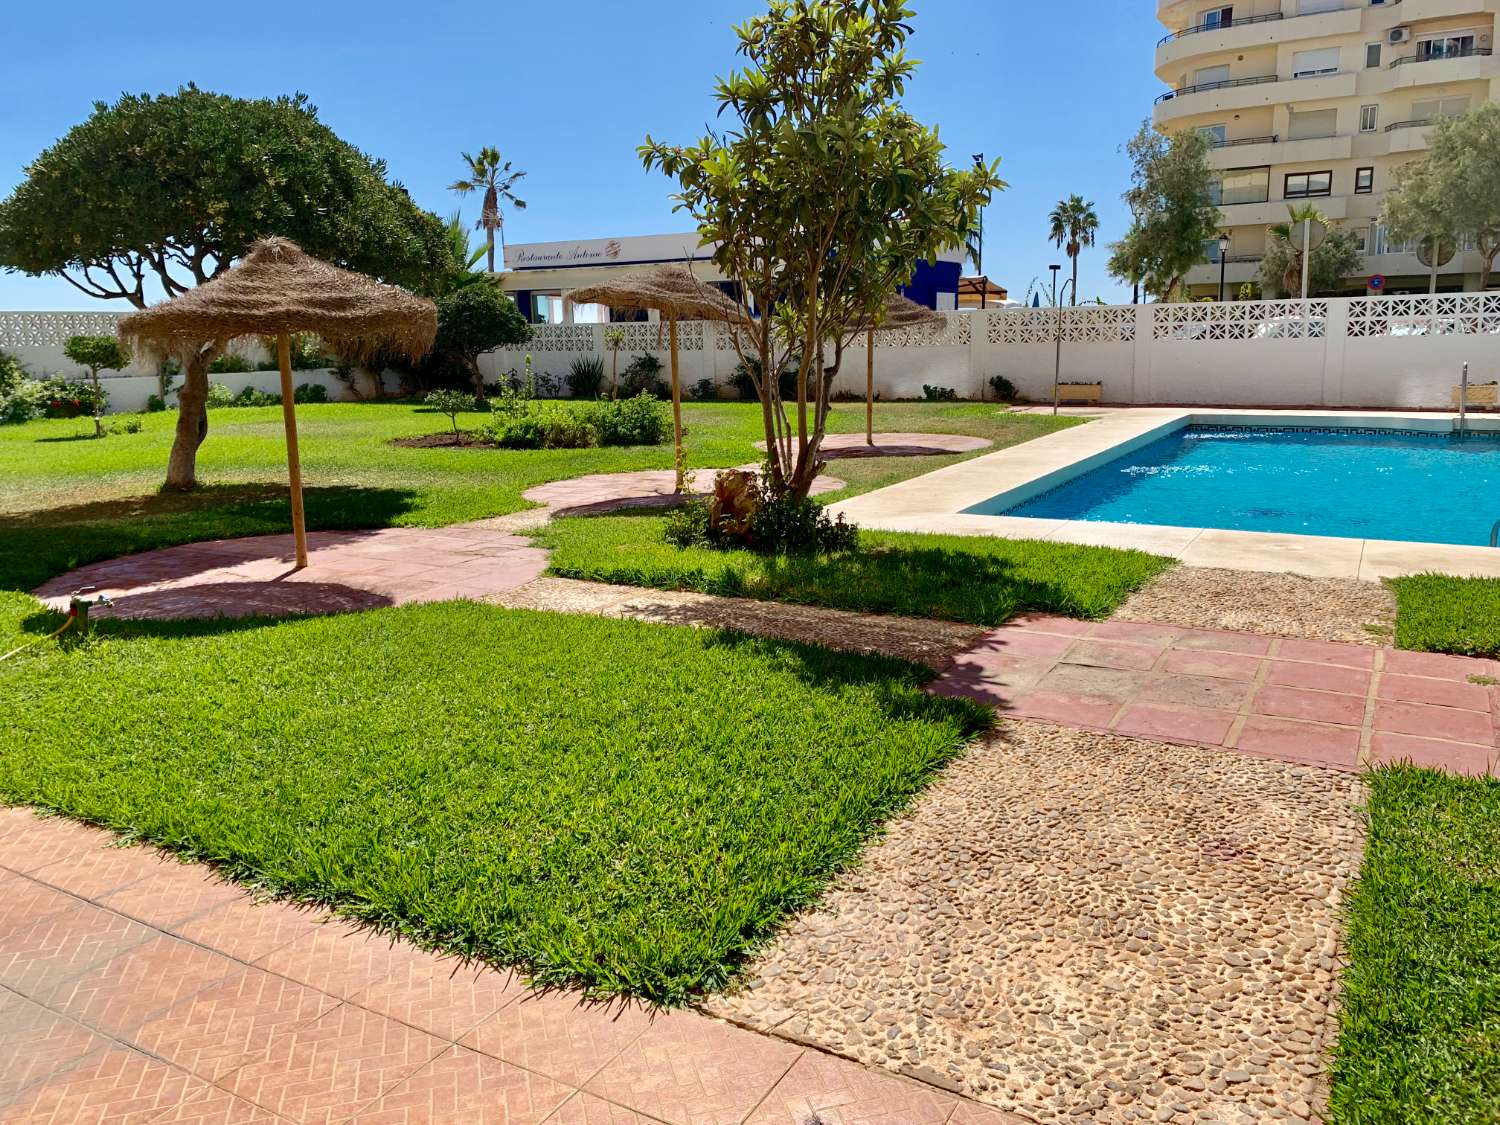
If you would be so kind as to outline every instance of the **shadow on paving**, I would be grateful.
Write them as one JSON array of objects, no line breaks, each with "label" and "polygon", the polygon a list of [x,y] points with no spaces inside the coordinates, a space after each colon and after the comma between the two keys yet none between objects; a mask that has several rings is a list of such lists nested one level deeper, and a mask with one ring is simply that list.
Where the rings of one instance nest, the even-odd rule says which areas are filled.
[{"label": "shadow on paving", "polygon": [[[291,520],[287,486],[282,484],[207,485],[186,493],[164,491],[108,500],[98,500],[4,515],[0,520],[0,588],[29,591],[53,577],[89,563],[158,548],[208,540],[288,532]],[[303,490],[308,529],[314,530],[384,527],[418,506],[419,494],[410,489],[348,486],[310,486]]]}]

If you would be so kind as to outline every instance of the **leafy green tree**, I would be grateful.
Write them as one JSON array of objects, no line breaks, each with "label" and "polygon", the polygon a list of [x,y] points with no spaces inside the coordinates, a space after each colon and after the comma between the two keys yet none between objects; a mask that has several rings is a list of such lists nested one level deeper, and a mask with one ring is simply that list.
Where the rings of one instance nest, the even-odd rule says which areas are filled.
[{"label": "leafy green tree", "polygon": [[1064,249],[1072,264],[1072,283],[1070,304],[1077,304],[1077,289],[1078,259],[1082,248],[1094,246],[1099,220],[1091,201],[1086,202],[1080,195],[1074,194],[1065,200],[1059,201],[1049,216],[1049,236],[1056,246]]},{"label": "leafy green tree", "polygon": [[1427,155],[1396,170],[1394,189],[1385,196],[1382,219],[1391,235],[1399,240],[1433,238],[1472,239],[1481,257],[1479,289],[1487,289],[1500,244],[1500,102],[1485,102],[1459,116],[1438,121],[1430,137]]},{"label": "leafy green tree", "polygon": [[1131,188],[1123,196],[1134,219],[1124,238],[1113,244],[1108,269],[1112,276],[1133,284],[1141,284],[1147,292],[1164,301],[1180,287],[1188,270],[1206,260],[1204,244],[1219,233],[1220,212],[1213,199],[1214,172],[1208,161],[1209,143],[1197,130],[1184,130],[1166,138],[1146,122],[1125,147],[1133,165]]},{"label": "leafy green tree", "polygon": [[[125,95],[112,105],[96,102],[93,114],[32,161],[22,182],[0,206],[0,266],[34,275],[58,275],[88,295],[146,307],[148,278],[172,297],[222,274],[258,238],[282,234],[315,256],[395,284],[419,289],[436,274],[452,269],[442,221],[415,205],[404,188],[387,180],[385,165],[341,140],[320,121],[305,96],[244,100],[188,87],[164,96]],[[168,487],[194,487],[196,451],[207,433],[207,368],[218,348],[207,344],[198,355],[185,355],[177,433],[168,468]]]},{"label": "leafy green tree", "polygon": [[[1283,297],[1299,297],[1301,292],[1303,221],[1308,220],[1328,224],[1326,217],[1314,206],[1305,205],[1299,208],[1288,206],[1288,221],[1269,226],[1266,252],[1260,266],[1260,283],[1263,291],[1279,293]],[[1344,286],[1346,279],[1361,269],[1363,257],[1358,236],[1353,231],[1329,225],[1324,240],[1310,251],[1308,263],[1309,295],[1316,296],[1336,292]]]},{"label": "leafy green tree", "polygon": [[122,371],[130,364],[131,356],[129,349],[113,336],[94,336],[74,335],[67,340],[64,347],[64,353],[67,358],[88,369],[94,390],[92,414],[96,437],[105,436],[101,418],[104,396],[99,377],[100,370]]},{"label": "leafy green tree", "polygon": [[477,155],[461,154],[470,175],[449,185],[451,190],[463,195],[482,190],[481,216],[475,227],[486,231],[487,266],[490,273],[495,273],[495,240],[497,231],[500,235],[503,256],[503,217],[500,204],[503,200],[518,210],[525,209],[526,203],[515,195],[513,189],[516,183],[527,174],[523,171],[513,171],[511,162],[502,160],[499,150],[489,145],[480,149]]},{"label": "leafy green tree", "polygon": [[435,350],[456,360],[464,369],[474,384],[476,400],[485,401],[483,378],[477,363],[479,355],[497,348],[518,346],[530,339],[531,329],[512,299],[491,282],[463,287],[437,299],[438,329]]},{"label": "leafy green tree", "polygon": [[[646,168],[657,168],[678,182],[677,202],[696,220],[702,241],[715,244],[714,262],[765,315],[731,327],[735,347],[760,396],[772,490],[805,496],[823,463],[820,456],[832,378],[820,360],[827,342],[852,339],[911,275],[916,261],[964,244],[983,204],[1002,186],[994,164],[956,170],[945,163],[939,135],[904,111],[899,101],[916,64],[903,53],[913,13],[901,0],[771,0],[768,12],[735,28],[746,68],[718,81],[715,97],[728,128],[684,147],[647,139],[639,150]],[[790,355],[797,355],[795,418],[789,418],[775,379],[760,378],[757,372],[778,372]]]},{"label": "leafy green tree", "polygon": [[457,414],[475,412],[477,405],[476,396],[450,389],[439,389],[428,393],[423,401],[426,406],[449,417],[453,433],[456,437],[460,433],[457,422]]},{"label": "leafy green tree", "polygon": [[618,356],[626,337],[624,329],[616,326],[604,328],[603,338],[605,344],[611,351],[611,387],[610,398],[618,398]]}]

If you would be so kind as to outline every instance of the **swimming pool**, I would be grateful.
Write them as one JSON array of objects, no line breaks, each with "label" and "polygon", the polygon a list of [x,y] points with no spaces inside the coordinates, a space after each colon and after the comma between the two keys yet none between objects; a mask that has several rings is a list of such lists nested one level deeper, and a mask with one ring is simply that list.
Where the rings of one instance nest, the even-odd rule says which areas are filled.
[{"label": "swimming pool", "polygon": [[1500,433],[1482,432],[1465,436],[1396,429],[1189,424],[1018,504],[1007,492],[964,509],[965,514],[1051,518],[1454,544],[1487,545],[1491,525],[1500,513]]}]

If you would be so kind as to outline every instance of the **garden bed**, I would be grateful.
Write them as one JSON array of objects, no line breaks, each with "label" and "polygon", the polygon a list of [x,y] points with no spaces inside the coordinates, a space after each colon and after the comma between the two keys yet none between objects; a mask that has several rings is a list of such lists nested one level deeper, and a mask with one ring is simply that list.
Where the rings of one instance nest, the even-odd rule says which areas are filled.
[{"label": "garden bed", "polygon": [[446,432],[391,439],[388,444],[395,447],[423,449],[436,448],[496,448],[495,443],[491,440],[470,432],[453,433]]}]

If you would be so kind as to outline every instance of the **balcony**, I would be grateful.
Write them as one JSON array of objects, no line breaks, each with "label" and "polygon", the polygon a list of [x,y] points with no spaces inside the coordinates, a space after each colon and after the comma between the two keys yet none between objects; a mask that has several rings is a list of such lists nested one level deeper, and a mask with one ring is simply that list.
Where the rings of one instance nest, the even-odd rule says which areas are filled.
[{"label": "balcony", "polygon": [[1472,48],[1461,51],[1437,56],[1411,55],[1396,59],[1390,65],[1395,89],[1424,85],[1442,84],[1489,79],[1500,74],[1491,48]]},{"label": "balcony", "polygon": [[[1264,225],[1285,222],[1288,216],[1288,208],[1311,204],[1330,220],[1343,220],[1348,216],[1349,196],[1322,196],[1288,200],[1279,198],[1253,203],[1228,204],[1221,206],[1222,224],[1229,227]],[[1281,184],[1279,178],[1274,185],[1274,191],[1280,192]]]},{"label": "balcony", "polygon": [[1160,126],[1185,118],[1265,107],[1290,101],[1331,99],[1355,96],[1360,72],[1348,71],[1284,78],[1274,75],[1259,76],[1196,84],[1165,92],[1154,101],[1153,124]]},{"label": "balcony", "polygon": [[1416,120],[1398,121],[1384,127],[1384,131],[1388,140],[1388,153],[1397,153],[1423,150],[1429,147],[1430,129],[1437,122],[1435,117]]},{"label": "balcony", "polygon": [[1210,164],[1217,169],[1252,166],[1303,163],[1327,160],[1343,160],[1352,157],[1354,139],[1349,133],[1315,138],[1283,139],[1278,136],[1248,138],[1214,145],[1210,155]]},{"label": "balcony", "polygon": [[1224,52],[1242,53],[1260,47],[1267,47],[1298,39],[1354,34],[1360,30],[1362,9],[1357,6],[1344,9],[1303,15],[1277,13],[1238,19],[1223,25],[1197,25],[1174,33],[1162,39],[1156,46],[1155,67],[1159,77],[1166,71],[1179,70],[1183,60]]}]

